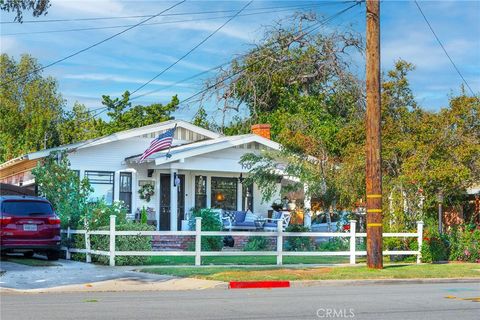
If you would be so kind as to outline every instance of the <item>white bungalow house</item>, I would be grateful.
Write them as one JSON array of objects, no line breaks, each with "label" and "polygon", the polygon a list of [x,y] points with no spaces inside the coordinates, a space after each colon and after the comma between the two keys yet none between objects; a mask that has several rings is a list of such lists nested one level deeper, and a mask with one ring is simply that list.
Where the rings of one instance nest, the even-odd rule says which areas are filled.
[{"label": "white bungalow house", "polygon": [[[132,217],[136,210],[144,206],[153,208],[154,213],[152,219],[156,220],[157,230],[180,230],[185,224],[190,209],[195,207],[220,208],[231,210],[249,210],[261,216],[266,216],[271,203],[262,203],[260,192],[256,186],[247,186],[241,182],[249,170],[238,163],[243,154],[269,149],[280,150],[280,145],[270,139],[269,125],[253,125],[251,134],[231,136],[224,136],[180,120],[173,120],[164,122],[120,132],[108,136],[27,154],[0,164],[0,182],[18,185],[33,185],[34,181],[30,171],[43,158],[55,150],[67,150],[72,169],[77,171],[80,177],[88,177],[94,190],[94,197],[104,197],[108,203],[120,200],[124,201]],[[145,162],[139,162],[140,156],[154,138],[176,125],[177,126],[169,158],[166,150],[152,155]],[[148,183],[154,187],[154,193],[149,202],[140,198],[138,190]]]}]

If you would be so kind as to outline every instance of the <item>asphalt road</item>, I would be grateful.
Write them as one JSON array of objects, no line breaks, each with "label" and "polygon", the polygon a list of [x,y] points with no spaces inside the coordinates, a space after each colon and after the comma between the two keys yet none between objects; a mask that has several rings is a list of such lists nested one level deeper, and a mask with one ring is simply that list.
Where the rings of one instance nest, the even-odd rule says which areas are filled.
[{"label": "asphalt road", "polygon": [[414,284],[343,286],[327,286],[266,290],[251,289],[235,290],[216,289],[196,291],[120,292],[43,294],[2,294],[0,315],[2,320],[41,319],[49,320],[62,319],[223,319],[392,319],[406,320],[411,319],[442,319],[455,320],[480,319],[480,303],[465,299],[480,297],[480,284],[476,283],[450,284]]}]

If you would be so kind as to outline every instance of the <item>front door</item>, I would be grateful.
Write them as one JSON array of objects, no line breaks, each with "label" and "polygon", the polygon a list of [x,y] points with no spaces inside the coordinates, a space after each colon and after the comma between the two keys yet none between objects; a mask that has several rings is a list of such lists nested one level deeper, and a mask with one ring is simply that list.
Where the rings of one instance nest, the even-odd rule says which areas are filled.
[{"label": "front door", "polygon": [[[161,174],[160,179],[160,231],[166,231],[170,230],[170,174]],[[178,175],[179,180],[180,178],[180,183],[177,187],[178,194],[177,201],[177,206],[178,210],[177,214],[178,218],[178,231],[181,227],[181,222],[184,218],[185,210],[185,175]]]}]

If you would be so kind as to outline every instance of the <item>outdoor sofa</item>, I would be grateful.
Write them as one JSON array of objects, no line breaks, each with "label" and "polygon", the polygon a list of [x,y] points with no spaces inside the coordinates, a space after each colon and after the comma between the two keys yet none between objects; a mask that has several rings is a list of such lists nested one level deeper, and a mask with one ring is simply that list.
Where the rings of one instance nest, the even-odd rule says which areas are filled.
[{"label": "outdoor sofa", "polygon": [[[282,222],[283,230],[287,227],[290,221],[290,213],[286,211],[282,211],[278,212],[274,211],[272,218],[264,218],[253,213],[249,211],[227,211],[223,210],[221,216],[224,229],[231,230],[253,230],[262,229],[268,231],[277,231],[277,222],[280,221]],[[264,220],[263,228],[258,225],[258,221],[262,221]],[[257,220],[257,224],[255,223]]]}]

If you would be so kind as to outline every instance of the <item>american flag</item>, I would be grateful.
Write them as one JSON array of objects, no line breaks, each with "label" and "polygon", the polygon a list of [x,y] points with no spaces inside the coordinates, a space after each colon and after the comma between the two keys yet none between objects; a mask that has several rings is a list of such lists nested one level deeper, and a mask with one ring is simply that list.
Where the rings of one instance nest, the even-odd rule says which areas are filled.
[{"label": "american flag", "polygon": [[153,140],[152,141],[148,149],[145,150],[140,159],[140,162],[145,160],[148,157],[153,154],[157,152],[168,148],[172,145],[174,133],[176,128],[175,126],[174,128],[170,129],[163,133]]}]

